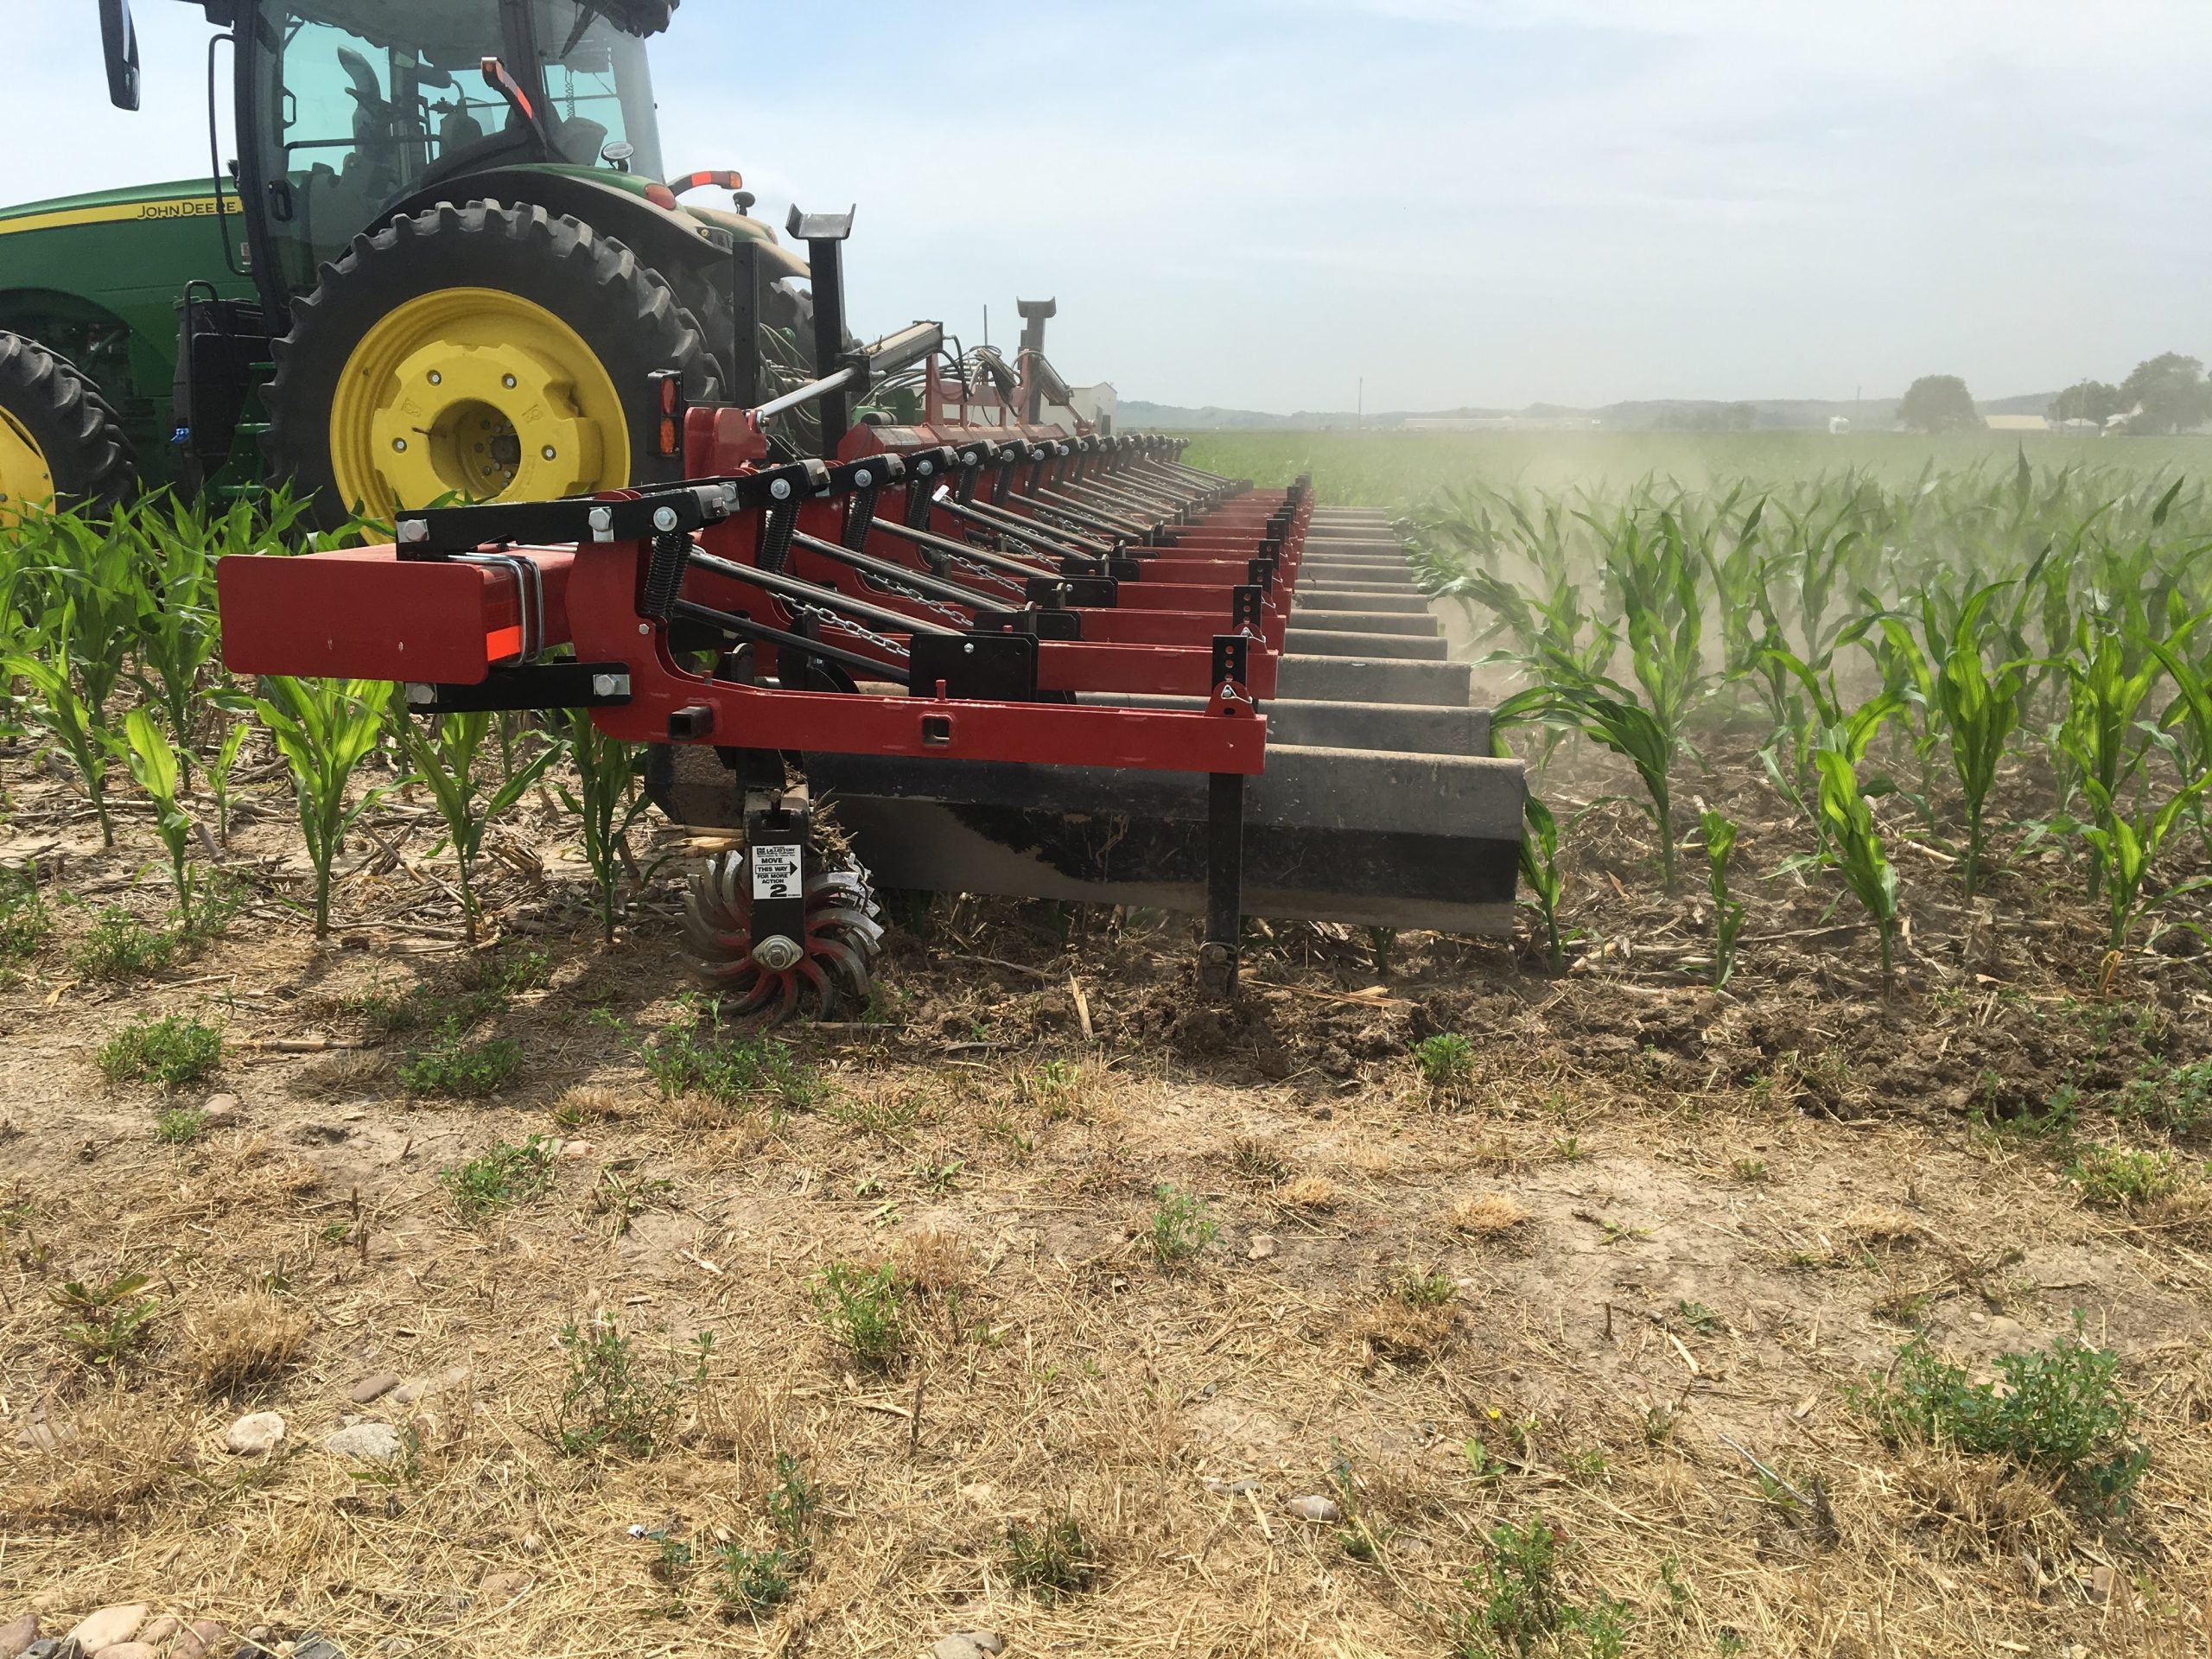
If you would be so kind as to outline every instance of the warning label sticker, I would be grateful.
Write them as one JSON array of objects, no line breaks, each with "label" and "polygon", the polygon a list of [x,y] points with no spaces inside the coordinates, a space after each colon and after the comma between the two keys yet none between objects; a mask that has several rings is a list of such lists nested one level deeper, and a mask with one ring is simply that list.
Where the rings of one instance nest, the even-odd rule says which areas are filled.
[{"label": "warning label sticker", "polygon": [[801,848],[795,844],[763,844],[752,849],[752,894],[754,899],[789,899],[801,898]]}]

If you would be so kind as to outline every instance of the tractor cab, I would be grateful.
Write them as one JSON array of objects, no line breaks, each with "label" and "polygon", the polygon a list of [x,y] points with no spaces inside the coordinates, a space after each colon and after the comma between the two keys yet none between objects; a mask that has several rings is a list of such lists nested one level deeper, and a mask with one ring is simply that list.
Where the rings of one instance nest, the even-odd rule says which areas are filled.
[{"label": "tractor cab", "polygon": [[662,169],[645,41],[588,0],[525,0],[524,3],[453,4],[450,0],[246,0],[236,8],[239,128],[250,143],[266,223],[267,255],[278,262],[287,288],[301,289],[359,232],[424,190],[498,166],[558,166],[658,181]]}]

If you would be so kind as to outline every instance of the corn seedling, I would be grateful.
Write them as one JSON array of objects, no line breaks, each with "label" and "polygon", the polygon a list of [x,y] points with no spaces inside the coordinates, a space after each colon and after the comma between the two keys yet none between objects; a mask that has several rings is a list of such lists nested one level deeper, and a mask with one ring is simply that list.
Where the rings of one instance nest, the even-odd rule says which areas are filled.
[{"label": "corn seedling", "polygon": [[634,747],[601,734],[585,709],[570,715],[569,747],[577,775],[577,789],[558,788],[563,804],[580,817],[583,850],[596,886],[603,938],[612,941],[617,913],[616,896],[620,875],[629,859],[626,832],[648,804],[639,787],[639,760]]},{"label": "corn seedling", "polygon": [[1154,1258],[1162,1267],[1173,1268],[1195,1258],[1214,1242],[1218,1231],[1202,1198],[1179,1192],[1171,1185],[1162,1184],[1154,1188],[1155,1208],[1149,1221],[1149,1239]]},{"label": "corn seedling", "polygon": [[168,853],[181,927],[189,935],[194,925],[193,904],[194,889],[188,852],[193,824],[180,804],[181,772],[179,760],[168,737],[148,709],[143,705],[130,710],[124,721],[124,759],[133,779],[156,806],[156,830]]},{"label": "corn seedling", "polygon": [[24,654],[11,655],[4,664],[5,672],[29,681],[35,695],[25,705],[34,720],[44,728],[73,766],[98,820],[105,846],[112,847],[114,839],[105,788],[113,741],[94,704],[79,696],[66,664],[67,633],[58,637],[53,660]]},{"label": "corn seedling", "polygon": [[474,872],[489,823],[508,810],[537,781],[555,757],[555,750],[543,747],[520,767],[510,770],[496,788],[488,789],[479,773],[480,756],[493,716],[484,711],[451,714],[429,721],[419,720],[398,706],[394,715],[404,750],[413,769],[412,780],[429,788],[447,829],[447,843],[454,852],[467,941],[474,944],[479,934],[480,908],[474,885]]},{"label": "corn seedling", "polygon": [[1852,892],[1879,930],[1881,969],[1885,989],[1893,983],[1893,940],[1898,912],[1898,883],[1896,873],[1885,856],[1883,842],[1850,759],[1833,748],[1821,748],[1815,756],[1819,772],[1818,808],[1834,861]]},{"label": "corn seedling", "polygon": [[2094,778],[2083,781],[2094,806],[2096,822],[2081,828],[2081,836],[2091,850],[2091,892],[2105,899],[2108,924],[2107,950],[2123,952],[2135,923],[2146,912],[2183,895],[2212,886],[2212,877],[2195,876],[2163,889],[2146,891],[2150,870],[2181,815],[2212,785],[2212,773],[2200,777],[2152,810],[2132,814],[2122,810]]},{"label": "corn seedling", "polygon": [[385,715],[385,688],[377,682],[270,677],[264,681],[265,694],[254,705],[290,768],[298,817],[315,877],[314,924],[316,938],[327,938],[332,868],[347,830],[386,791],[369,789],[348,804],[348,786],[355,768],[376,747],[383,733]]},{"label": "corn seedling", "polygon": [[1731,897],[1727,877],[1728,866],[1738,836],[1738,825],[1726,816],[1708,808],[1701,810],[1700,820],[1708,871],[1708,888],[1714,907],[1714,950],[1711,981],[1716,988],[1725,986],[1732,974],[1738,938],[1745,920],[1745,906]]},{"label": "corn seedling", "polygon": [[1531,897],[1522,902],[1534,909],[1545,931],[1547,964],[1554,974],[1563,965],[1563,950],[1559,922],[1559,907],[1564,888],[1564,876],[1558,866],[1558,827],[1553,813],[1533,792],[1524,798],[1524,815],[1528,833],[1522,837],[1519,856],[1520,874]]}]

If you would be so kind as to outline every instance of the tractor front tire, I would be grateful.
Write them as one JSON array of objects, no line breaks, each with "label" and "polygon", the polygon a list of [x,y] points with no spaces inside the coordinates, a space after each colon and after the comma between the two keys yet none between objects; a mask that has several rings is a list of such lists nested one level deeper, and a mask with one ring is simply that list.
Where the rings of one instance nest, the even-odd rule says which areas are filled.
[{"label": "tractor front tire", "polygon": [[132,454],[117,416],[90,378],[58,354],[21,335],[0,332],[0,526],[13,522],[24,510],[53,505],[110,508],[130,496],[136,480]]},{"label": "tractor front tire", "polygon": [[655,450],[659,418],[652,373],[677,370],[689,398],[705,402],[719,396],[719,375],[696,319],[678,302],[668,283],[625,246],[574,218],[487,200],[398,217],[324,268],[315,292],[294,301],[289,333],[276,342],[270,446],[274,474],[313,499],[313,517],[328,529],[449,501],[543,499],[630,486]]}]

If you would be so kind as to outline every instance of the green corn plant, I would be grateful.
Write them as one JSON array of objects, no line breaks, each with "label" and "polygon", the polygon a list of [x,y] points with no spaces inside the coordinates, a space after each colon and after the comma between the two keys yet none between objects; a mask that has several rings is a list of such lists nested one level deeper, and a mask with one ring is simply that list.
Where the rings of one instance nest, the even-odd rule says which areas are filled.
[{"label": "green corn plant", "polygon": [[1663,881],[1670,892],[1674,889],[1676,861],[1670,791],[1670,768],[1675,747],[1666,730],[1626,688],[1608,681],[1533,687],[1502,702],[1493,714],[1494,722],[1503,725],[1526,721],[1578,732],[1629,760],[1646,788],[1648,800],[1643,807],[1658,833]]},{"label": "green corn plant", "polygon": [[386,791],[373,788],[348,805],[348,786],[354,770],[380,741],[385,721],[385,689],[382,682],[268,677],[255,707],[288,764],[294,785],[298,817],[315,875],[314,931],[318,939],[328,937],[331,871],[346,831]]},{"label": "green corn plant", "polygon": [[1985,655],[1997,631],[1984,619],[1994,596],[2009,583],[1995,582],[1972,591],[1948,622],[1932,595],[1923,597],[1921,612],[1926,659],[1935,666],[1929,687],[1930,721],[1947,744],[1961,792],[1967,823],[1967,845],[1963,872],[1964,897],[1970,901],[1976,896],[1986,845],[1985,808],[2019,715],[2029,664],[2019,658],[1989,665]]},{"label": "green corn plant", "polygon": [[616,896],[623,868],[628,861],[627,831],[649,804],[639,788],[639,761],[634,746],[601,734],[586,710],[570,711],[569,746],[579,781],[574,792],[563,785],[557,791],[565,807],[580,816],[583,850],[596,886],[603,938],[612,941],[617,913]]},{"label": "green corn plant", "polygon": [[2107,949],[2116,955],[2125,951],[2133,926],[2144,914],[2177,898],[2212,886],[2212,877],[2192,877],[2165,889],[2145,893],[2148,874],[2179,817],[2212,785],[2212,773],[2197,777],[2152,811],[2133,814],[2123,811],[2093,779],[2083,785],[2094,804],[2096,822],[2081,829],[2082,836],[2092,850],[2092,861],[2106,904],[2109,929]]},{"label": "green corn plant", "polygon": [[122,753],[131,776],[156,806],[157,832],[168,853],[181,928],[188,933],[194,925],[193,904],[194,887],[188,854],[193,823],[180,804],[181,769],[177,755],[163,729],[147,707],[132,708],[125,718]]},{"label": "green corn plant", "polygon": [[216,810],[215,839],[219,845],[227,847],[232,813],[234,804],[232,779],[245,740],[250,729],[250,722],[236,721],[228,728],[214,756],[206,763],[205,783]]},{"label": "green corn plant", "polygon": [[467,940],[473,944],[478,938],[480,910],[473,880],[485,836],[491,822],[509,810],[549,767],[556,752],[545,747],[520,767],[508,771],[502,781],[487,793],[478,767],[493,716],[485,712],[455,713],[427,721],[410,715],[396,691],[393,715],[415,780],[429,789],[447,830],[448,842],[454,855]]},{"label": "green corn plant", "polygon": [[1885,990],[1893,984],[1893,939],[1898,915],[1898,882],[1849,756],[1837,748],[1823,747],[1814,756],[1819,774],[1818,807],[1831,850],[1830,858],[1879,931],[1881,969]]},{"label": "green corn plant", "polygon": [[1556,974],[1564,961],[1558,912],[1565,880],[1557,863],[1558,830],[1555,818],[1544,803],[1532,794],[1524,798],[1524,813],[1530,834],[1522,839],[1519,859],[1522,880],[1531,896],[1531,903],[1546,931],[1548,967]]},{"label": "green corn plant", "polygon": [[58,653],[66,639],[66,661],[99,728],[108,730],[107,709],[124,673],[135,638],[135,622],[144,590],[127,510],[103,523],[76,512],[41,515],[40,556],[49,562],[40,573],[47,603],[38,632],[55,642]]},{"label": "green corn plant", "polygon": [[99,823],[104,846],[113,847],[114,836],[105,789],[112,740],[95,705],[79,696],[67,667],[67,635],[56,636],[52,658],[24,654],[10,656],[5,664],[8,672],[29,682],[35,695],[24,705],[32,720],[46,728],[74,766]]},{"label": "green corn plant", "polygon": [[1738,825],[1720,812],[1707,807],[1700,814],[1708,872],[1709,892],[1714,906],[1714,952],[1711,982],[1716,988],[1725,987],[1732,975],[1738,939],[1746,918],[1746,907],[1731,895],[1727,880],[1728,865],[1738,838]]},{"label": "green corn plant", "polygon": [[[2074,644],[2063,664],[2069,678],[2069,707],[2056,734],[2056,747],[2075,769],[2074,782],[2089,791],[2093,801],[2108,804],[2117,799],[2144,759],[2148,745],[2136,740],[2137,724],[2163,664],[2152,640],[2137,629],[2115,624],[2109,617],[2082,617],[2078,623]],[[2106,861],[2092,860],[2088,895],[2093,903],[2100,897]],[[2166,638],[2170,653],[2183,645],[2195,625],[2188,622]]]}]

